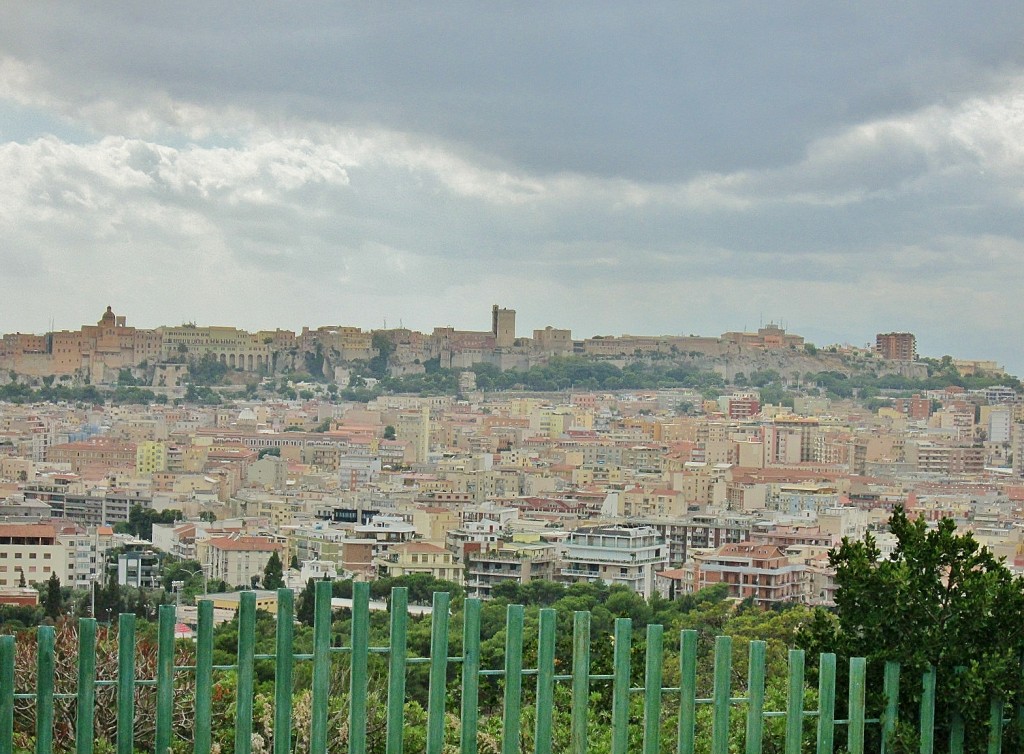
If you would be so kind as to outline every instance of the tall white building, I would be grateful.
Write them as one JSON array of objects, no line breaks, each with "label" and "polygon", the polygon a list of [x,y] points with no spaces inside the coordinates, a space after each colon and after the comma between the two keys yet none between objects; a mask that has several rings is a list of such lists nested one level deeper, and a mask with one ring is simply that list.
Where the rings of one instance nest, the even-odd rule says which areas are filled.
[{"label": "tall white building", "polygon": [[1012,411],[1009,405],[994,406],[989,413],[989,418],[987,432],[987,437],[988,441],[993,442],[1006,443],[1011,441],[1012,417]]},{"label": "tall white building", "polygon": [[565,544],[564,564],[560,572],[562,581],[576,582],[582,581],[624,585],[648,599],[655,593],[655,574],[667,567],[669,548],[665,540],[651,526],[597,526],[577,529],[571,533]]}]

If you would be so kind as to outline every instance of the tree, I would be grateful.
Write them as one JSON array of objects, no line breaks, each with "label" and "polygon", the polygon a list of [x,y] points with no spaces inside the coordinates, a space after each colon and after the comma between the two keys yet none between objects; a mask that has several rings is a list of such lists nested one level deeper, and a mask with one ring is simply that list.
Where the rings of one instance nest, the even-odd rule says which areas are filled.
[{"label": "tree", "polygon": [[271,456],[280,457],[281,453],[281,448],[277,446],[271,446],[269,447],[261,448],[258,452],[258,459],[262,459],[266,456]]},{"label": "tree", "polygon": [[289,568],[292,570],[300,570],[301,567],[297,557],[294,553],[291,557]]},{"label": "tree", "polygon": [[298,598],[296,608],[296,619],[303,624],[312,627],[314,623],[315,611],[315,583],[314,579],[310,578]]},{"label": "tree", "polygon": [[152,527],[154,523],[166,524],[178,521],[183,518],[183,513],[177,509],[165,509],[159,512],[149,508],[144,508],[139,505],[131,505],[128,521],[116,523],[114,528],[117,533],[126,533],[131,534],[140,539],[150,541],[152,537]]},{"label": "tree", "polygon": [[264,569],[262,584],[264,589],[276,590],[284,586],[283,571],[282,562],[278,553],[274,551],[268,561]]},{"label": "tree", "polygon": [[27,588],[27,583],[26,578],[23,569],[19,568],[19,579],[18,584],[19,588]]},{"label": "tree", "polygon": [[395,427],[391,425],[388,425],[384,428],[383,437],[384,440],[396,440],[396,431]]},{"label": "tree", "polygon": [[368,367],[372,376],[381,379],[387,377],[390,356],[397,348],[387,333],[383,332],[375,332],[372,336],[372,348],[377,351],[377,355],[373,357],[369,360]]},{"label": "tree", "polygon": [[[881,689],[881,674],[886,660],[900,662],[903,677],[918,680],[930,665],[935,668],[938,688],[945,690],[937,700],[938,740],[943,740],[954,705],[964,717],[968,734],[966,752],[984,751],[989,699],[998,692],[1011,705],[1022,699],[1020,660],[1024,642],[1024,628],[1019,617],[1024,613],[1024,579],[1014,576],[988,549],[980,546],[971,533],[957,534],[955,521],[946,518],[931,530],[922,517],[912,522],[898,506],[888,524],[898,543],[891,557],[882,561],[874,538],[868,533],[862,542],[846,540],[829,555],[836,572],[836,607],[834,616],[819,610],[812,621],[798,634],[798,641],[815,656],[817,652],[834,652],[843,657],[866,657],[870,675],[868,688]],[[906,697],[900,717],[914,720],[913,698]]]},{"label": "tree", "polygon": [[61,582],[56,572],[52,572],[46,583],[46,591],[44,599],[44,611],[45,615],[53,620],[57,620],[62,612]]}]

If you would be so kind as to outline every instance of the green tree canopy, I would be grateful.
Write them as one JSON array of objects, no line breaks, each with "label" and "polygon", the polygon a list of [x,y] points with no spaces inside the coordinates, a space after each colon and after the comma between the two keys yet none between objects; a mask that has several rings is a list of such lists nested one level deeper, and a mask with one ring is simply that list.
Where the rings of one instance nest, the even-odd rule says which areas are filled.
[{"label": "green tree canopy", "polygon": [[159,511],[133,504],[130,509],[128,521],[115,524],[114,528],[117,533],[126,533],[131,534],[140,539],[151,541],[152,537],[152,527],[154,523],[166,524],[182,520],[183,516],[182,511],[175,509],[167,509]]},{"label": "green tree canopy", "polygon": [[315,583],[314,579],[310,578],[296,600],[296,619],[303,624],[310,627],[314,625],[315,609]]},{"label": "green tree canopy", "polygon": [[[1019,701],[1021,692],[1021,652],[1024,647],[1024,580],[1015,576],[969,533],[957,534],[955,521],[945,518],[933,529],[921,517],[912,522],[898,506],[888,524],[898,543],[891,557],[881,560],[878,546],[870,533],[861,541],[845,541],[829,555],[838,588],[834,615],[819,610],[797,640],[812,652],[834,652],[843,657],[863,656],[868,659],[869,688],[881,690],[881,675],[885,661],[899,661],[905,678],[918,679],[930,665],[936,669],[938,688],[945,689],[936,702],[941,741],[954,704],[959,706],[969,732],[967,751],[983,751],[990,696],[999,692],[1010,705]],[[907,698],[908,708],[900,712],[903,719],[914,719],[913,699]]]},{"label": "green tree canopy", "polygon": [[278,553],[274,551],[265,566],[263,574],[262,585],[264,589],[276,590],[284,586],[283,571],[283,567],[281,559]]},{"label": "green tree canopy", "polygon": [[62,614],[62,605],[61,584],[56,572],[52,572],[46,583],[46,591],[44,599],[44,612],[46,616],[55,621]]}]

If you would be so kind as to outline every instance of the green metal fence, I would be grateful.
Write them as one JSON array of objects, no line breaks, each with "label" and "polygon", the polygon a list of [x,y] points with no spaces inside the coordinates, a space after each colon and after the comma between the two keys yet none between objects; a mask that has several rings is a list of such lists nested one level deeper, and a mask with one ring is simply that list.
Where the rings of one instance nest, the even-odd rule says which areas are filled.
[{"label": "green metal fence", "polygon": [[[280,589],[275,653],[256,655],[256,600],[252,591],[240,595],[237,662],[226,667],[213,665],[213,603],[200,600],[194,665],[175,666],[175,606],[165,605],[159,609],[157,660],[154,678],[136,677],[135,615],[119,616],[117,678],[96,679],[96,620],[80,618],[76,692],[55,693],[54,628],[38,628],[34,691],[16,690],[14,636],[0,636],[0,754],[14,754],[14,717],[16,700],[35,706],[35,754],[49,754],[53,749],[55,699],[73,699],[75,708],[75,753],[93,754],[97,688],[115,685],[117,705],[116,754],[133,754],[136,719],[134,703],[138,686],[156,686],[155,752],[166,752],[173,744],[175,675],[194,674],[195,704],[192,746],[196,754],[211,754],[213,673],[233,670],[237,679],[233,726],[235,754],[252,753],[255,661],[274,661],[273,754],[288,754],[294,749],[296,728],[293,722],[293,669],[295,662],[312,661],[311,698],[308,743],[310,754],[326,754],[329,742],[328,703],[331,696],[331,656],[348,656],[348,752],[366,753],[370,655],[387,657],[386,753],[402,753],[407,677],[411,665],[427,664],[426,753],[438,754],[455,743],[463,754],[478,754],[480,681],[494,676],[502,681],[501,754],[522,751],[524,696],[533,707],[532,750],[538,754],[552,753],[556,686],[565,686],[570,718],[569,750],[575,754],[587,753],[594,690],[610,689],[611,752],[625,754],[639,739],[643,754],[671,751],[694,754],[698,741],[710,739],[710,754],[730,753],[730,718],[743,715],[742,750],[749,754],[762,753],[767,720],[784,717],[784,754],[811,750],[806,729],[813,726],[815,754],[834,752],[839,738],[848,754],[863,754],[867,731],[874,730],[882,752],[896,727],[901,678],[898,664],[885,665],[881,713],[869,718],[866,706],[866,662],[860,657],[849,661],[845,709],[837,709],[837,662],[833,653],[819,656],[816,708],[805,709],[805,658],[802,650],[788,651],[788,688],[784,710],[766,708],[765,642],[749,643],[748,674],[743,696],[734,696],[732,639],[721,635],[714,640],[712,696],[700,699],[697,693],[697,632],[681,631],[677,686],[664,686],[663,626],[647,625],[642,686],[633,686],[631,619],[615,619],[612,650],[611,674],[592,672],[590,613],[577,611],[573,616],[572,657],[561,674],[556,663],[556,610],[540,609],[535,668],[524,668],[524,607],[507,607],[503,668],[481,668],[481,602],[465,600],[461,655],[449,656],[449,594],[433,594],[429,657],[411,657],[407,649],[407,592],[403,587],[392,590],[389,646],[370,646],[369,585],[354,584],[351,635],[346,646],[331,646],[331,583],[319,582],[316,587],[312,654],[293,652],[293,593]],[[920,679],[903,679],[907,687],[921,681],[919,719],[912,721],[920,734],[920,753],[963,751],[964,724],[953,717],[949,741],[935,742],[935,673],[929,671]],[[991,705],[987,751],[1002,752],[1004,704],[998,698]],[[445,716],[457,715],[459,734],[446,741]],[[700,705],[710,706],[710,730],[696,724]],[[447,709],[449,687],[459,684],[457,709]],[[665,734],[665,717],[676,720],[671,741]],[[57,742],[59,749],[70,749],[70,742]]]}]

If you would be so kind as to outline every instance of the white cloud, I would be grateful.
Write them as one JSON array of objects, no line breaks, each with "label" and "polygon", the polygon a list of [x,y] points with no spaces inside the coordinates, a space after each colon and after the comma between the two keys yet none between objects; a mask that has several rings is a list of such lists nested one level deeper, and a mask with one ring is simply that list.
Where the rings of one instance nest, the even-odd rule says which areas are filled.
[{"label": "white cloud", "polygon": [[[227,104],[217,107],[176,99],[160,90],[124,98],[72,89],[36,65],[0,58],[0,98],[96,132],[96,139],[73,141],[57,135],[0,144],[0,178],[4,183],[0,293],[15,312],[64,307],[62,327],[93,318],[98,296],[152,325],[187,319],[255,327],[347,322],[367,326],[404,315],[407,325],[428,328],[440,323],[468,325],[494,300],[533,314],[535,326],[571,324],[578,332],[714,332],[767,316],[842,332],[871,332],[888,321],[940,330],[954,317],[973,332],[994,332],[990,317],[1018,320],[1021,244],[1017,233],[1024,175],[1024,78],[1008,79],[1001,90],[952,105],[937,105],[854,124],[810,142],[799,160],[773,168],[707,171],[677,181],[657,183],[575,173],[530,171],[436,138],[379,127],[338,125]],[[51,313],[10,327],[39,330]]]}]

